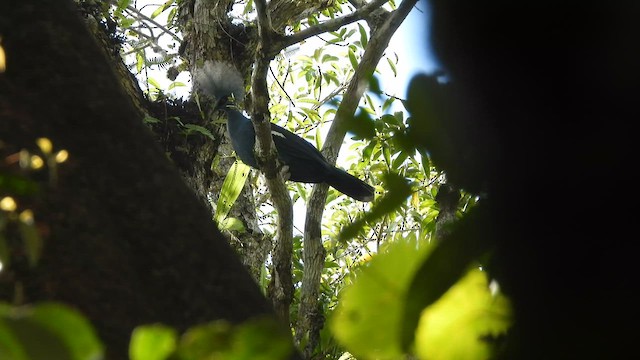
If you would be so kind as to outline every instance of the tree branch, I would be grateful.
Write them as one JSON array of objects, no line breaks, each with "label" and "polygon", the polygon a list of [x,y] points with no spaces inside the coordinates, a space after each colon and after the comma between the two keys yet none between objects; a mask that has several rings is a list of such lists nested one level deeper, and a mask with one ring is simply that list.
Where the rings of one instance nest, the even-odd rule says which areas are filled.
[{"label": "tree branch", "polygon": [[[347,129],[345,125],[346,120],[354,114],[368,83],[392,36],[409,13],[418,0],[405,0],[400,5],[378,28],[373,30],[371,38],[358,67],[346,90],[343,100],[338,108],[336,115],[327,135],[322,151],[329,162],[335,164],[341,146],[342,146]],[[325,184],[317,184],[313,188],[307,207],[307,211],[305,223],[303,260],[305,267],[302,283],[299,317],[295,339],[298,343],[306,334],[300,332],[309,331],[308,337],[313,339],[320,328],[311,326],[314,319],[308,315],[313,315],[318,303],[318,291],[321,272],[324,265],[324,248],[322,244],[321,229],[321,222],[329,186]],[[311,351],[315,344],[309,344],[304,350],[305,356]]]},{"label": "tree branch", "polygon": [[[164,26],[160,24],[153,19],[145,15],[139,11],[139,10],[132,6],[127,6],[127,10],[128,10],[134,13],[139,17],[138,21],[142,22],[142,20],[144,20],[154,25],[165,33],[173,38],[179,43],[181,43],[182,39],[175,34],[174,33]],[[160,36],[156,37],[153,37],[156,39]]]},{"label": "tree branch", "polygon": [[285,37],[279,42],[273,44],[271,51],[277,53],[283,49],[294,44],[299,43],[311,37],[327,32],[336,30],[343,26],[363,19],[389,1],[387,0],[375,0],[345,16],[327,21],[317,25],[315,25],[296,33]]},{"label": "tree branch", "polygon": [[269,52],[265,51],[267,45],[276,34],[272,31],[265,0],[255,0],[257,13],[258,29],[258,43],[254,59],[251,90],[252,98],[251,118],[256,132],[256,146],[258,163],[265,175],[267,184],[278,215],[278,235],[276,239],[273,253],[274,273],[269,288],[269,295],[276,312],[285,323],[289,325],[289,307],[293,297],[292,271],[291,266],[293,230],[293,217],[292,202],[279,170],[277,152],[272,138],[268,106],[269,99],[266,79],[268,74],[269,64],[273,57]]}]

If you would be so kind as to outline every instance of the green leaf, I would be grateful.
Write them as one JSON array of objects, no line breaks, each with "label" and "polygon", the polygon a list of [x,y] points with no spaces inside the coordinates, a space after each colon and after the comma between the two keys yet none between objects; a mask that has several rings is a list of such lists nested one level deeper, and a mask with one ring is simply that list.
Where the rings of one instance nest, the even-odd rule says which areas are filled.
[{"label": "green leaf", "polygon": [[142,68],[143,68],[145,63],[145,59],[142,51],[138,51],[137,53],[136,51],[136,68],[137,72],[141,72]]},{"label": "green leaf", "polygon": [[160,89],[161,87],[159,83],[154,79],[150,77],[147,80],[149,83],[150,84],[157,89]]},{"label": "green leaf", "polygon": [[132,334],[129,350],[129,355],[131,360],[163,360],[168,358],[177,348],[177,334],[174,329],[164,325],[156,324],[136,327]]},{"label": "green leaf", "polygon": [[339,61],[339,58],[335,56],[328,54],[324,54],[322,58],[322,63],[329,62]]},{"label": "green leaf", "polygon": [[66,306],[54,303],[44,303],[34,306],[15,307],[5,304],[0,304],[0,359],[37,359],[60,360],[94,360],[101,359],[103,354],[103,348],[90,324],[81,314]]},{"label": "green leaf", "polygon": [[410,153],[404,152],[400,152],[396,158],[393,161],[391,168],[394,169],[399,169],[407,158],[408,158],[409,154]]},{"label": "green leaf", "polygon": [[315,136],[316,148],[320,150],[321,149],[322,149],[323,142],[322,141],[322,133],[320,129],[320,126],[318,126],[317,128],[316,126]]},{"label": "green leaf", "polygon": [[382,198],[375,202],[370,211],[361,216],[343,228],[338,237],[340,241],[345,241],[354,238],[363,227],[367,223],[373,222],[381,218],[385,215],[393,212],[401,206],[407,199],[412,192],[410,184],[402,177],[393,173],[387,173],[384,178],[387,192]]},{"label": "green leaf", "polygon": [[366,159],[367,161],[371,160],[371,158],[374,148],[379,144],[378,140],[374,138],[371,141],[363,150],[363,159]]},{"label": "green leaf", "polygon": [[281,326],[279,322],[272,318],[262,317],[252,319],[235,326],[225,321],[218,321],[189,329],[182,338],[179,345],[179,354],[181,359],[190,360],[210,359],[223,360],[255,360],[288,359],[293,349],[287,329]]},{"label": "green leaf", "polygon": [[232,206],[241,192],[243,188],[250,170],[250,167],[240,161],[236,161],[229,170],[222,186],[216,208],[216,213],[215,218],[216,222],[220,224],[227,216]]},{"label": "green leaf", "polygon": [[126,29],[130,27],[135,23],[136,19],[132,18],[127,18],[123,17],[119,19],[119,24],[121,28]]},{"label": "green leaf", "polygon": [[358,61],[357,61],[355,53],[353,52],[351,48],[349,48],[348,54],[349,60],[353,69],[356,70],[357,70],[358,66]]},{"label": "green leaf", "polygon": [[422,311],[435,302],[454,284],[464,275],[480,256],[487,254],[493,247],[492,240],[497,237],[493,234],[491,211],[477,205],[453,225],[451,232],[447,233],[444,238],[438,240],[429,257],[420,265],[410,286],[404,309],[401,337],[403,348],[407,349],[414,343],[417,328]]},{"label": "green leaf", "polygon": [[161,120],[158,119],[154,117],[148,115],[147,114],[143,120],[144,123],[149,124],[157,123],[161,123]]},{"label": "green leaf", "polygon": [[391,59],[387,58],[387,61],[395,77],[397,76],[397,71],[396,66]]},{"label": "green leaf", "polygon": [[121,10],[125,8],[130,5],[131,0],[118,0],[117,4],[117,8]]},{"label": "green leaf", "polygon": [[393,103],[396,99],[393,97],[388,97],[384,102],[382,106],[382,109],[383,111],[388,109]]},{"label": "green leaf", "polygon": [[367,46],[368,42],[368,37],[367,33],[365,29],[362,25],[358,23],[357,26],[358,24],[360,35],[360,41],[363,48],[364,48]]},{"label": "green leaf", "polygon": [[512,321],[512,314],[509,300],[498,292],[491,292],[486,273],[476,268],[470,271],[443,295],[440,299],[423,311],[416,334],[416,352],[419,358],[437,360],[457,359],[464,360],[482,360],[491,358],[495,343],[488,340],[505,335]]},{"label": "green leaf", "polygon": [[351,117],[346,117],[343,124],[348,132],[354,134],[356,139],[372,139],[376,135],[375,128],[375,124],[369,113],[361,110],[355,116]]},{"label": "green leaf", "polygon": [[184,128],[186,129],[188,134],[195,132],[199,133],[215,141],[215,138],[211,132],[206,128],[202,126],[193,124],[184,124]]},{"label": "green leaf", "polygon": [[224,230],[233,231],[237,231],[241,232],[246,230],[246,229],[243,222],[239,219],[234,217],[227,217],[219,223],[220,230]]},{"label": "green leaf", "polygon": [[232,347],[228,359],[266,360],[277,359],[288,359],[293,350],[292,344],[290,340],[291,336],[287,328],[281,326],[279,322],[272,318],[265,317],[253,319],[237,326],[233,338]]},{"label": "green leaf", "polygon": [[174,81],[169,85],[167,89],[170,90],[171,90],[177,87],[185,87],[186,85],[185,83],[181,82],[176,82]]},{"label": "green leaf", "polygon": [[175,0],[168,0],[162,5],[157,7],[157,8],[151,15],[151,17],[152,19],[156,17],[168,8]]},{"label": "green leaf", "polygon": [[26,351],[23,347],[24,346],[16,336],[10,325],[7,324],[5,319],[0,316],[0,359],[21,360],[29,360]]},{"label": "green leaf", "polygon": [[[391,166],[391,157],[390,150],[388,145],[384,144],[382,147],[384,160],[387,165],[387,166]],[[391,168],[394,169],[396,168]]]},{"label": "green leaf", "polygon": [[354,284],[344,289],[340,296],[340,300],[333,317],[329,319],[329,325],[338,341],[351,353],[357,358],[387,360],[404,359],[399,337],[395,335],[400,332],[404,300],[408,287],[417,267],[428,253],[430,247],[425,243],[420,244],[410,241],[398,241],[391,244],[386,251],[374,256],[366,265],[357,272]]}]

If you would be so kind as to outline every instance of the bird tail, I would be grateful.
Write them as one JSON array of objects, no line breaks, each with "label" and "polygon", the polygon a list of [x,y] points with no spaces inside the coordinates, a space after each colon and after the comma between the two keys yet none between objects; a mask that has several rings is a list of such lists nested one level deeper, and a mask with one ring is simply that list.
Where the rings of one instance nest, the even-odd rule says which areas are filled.
[{"label": "bird tail", "polygon": [[326,182],[331,186],[342,193],[355,199],[360,201],[367,202],[373,201],[374,197],[374,188],[356,177],[339,168],[335,167],[333,171],[328,175]]},{"label": "bird tail", "polygon": [[226,63],[207,60],[202,68],[196,70],[194,78],[196,86],[207,95],[212,97],[219,101],[223,100],[232,95],[237,101],[241,101],[244,97],[244,83],[242,75],[233,65]]}]

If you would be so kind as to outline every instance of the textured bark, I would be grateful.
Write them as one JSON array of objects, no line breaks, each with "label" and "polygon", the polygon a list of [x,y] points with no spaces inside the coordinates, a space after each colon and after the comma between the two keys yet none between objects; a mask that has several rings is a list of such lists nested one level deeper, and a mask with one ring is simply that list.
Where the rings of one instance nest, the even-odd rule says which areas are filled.
[{"label": "textured bark", "polygon": [[321,227],[318,219],[322,219],[322,214],[325,206],[328,186],[317,185],[313,187],[307,209],[305,224],[317,225],[319,226],[305,226],[304,233],[304,251],[303,255],[304,269],[298,316],[298,321],[296,325],[295,342],[299,345],[305,337],[307,341],[305,348],[301,350],[305,359],[309,359],[319,342],[319,335],[324,323],[324,314],[319,313],[319,289],[326,256],[326,251],[322,243]]},{"label": "textured bark", "polygon": [[256,154],[261,170],[265,175],[273,203],[278,214],[277,229],[277,236],[272,257],[273,263],[273,271],[271,280],[268,287],[268,295],[278,316],[289,325],[290,319],[289,312],[294,293],[292,274],[293,212],[291,198],[279,171],[280,165],[277,159],[277,151],[273,142],[268,108],[269,98],[266,79],[270,62],[276,53],[269,53],[268,46],[276,35],[272,28],[265,0],[259,0],[255,2],[257,13],[258,38],[253,67],[251,93],[254,101],[251,110],[251,118],[256,131]]},{"label": "textured bark", "polygon": [[450,232],[450,226],[456,221],[456,214],[460,199],[460,191],[452,185],[448,184],[441,184],[435,199],[439,206],[439,212],[436,219],[435,234],[435,239],[438,240],[445,238]]},{"label": "textured bark", "polygon": [[57,186],[47,190],[42,199],[44,205],[36,214],[36,219],[50,228],[42,259],[35,270],[20,274],[19,280],[24,284],[25,301],[57,300],[70,304],[85,314],[95,326],[108,351],[107,359],[126,359],[129,336],[134,326],[161,321],[180,330],[209,320],[222,319],[238,322],[260,314],[272,314],[271,308],[224,238],[211,221],[211,213],[193,194],[142,122],[142,115],[122,88],[112,67],[77,15],[72,1],[23,1],[4,6],[0,12],[0,31],[7,56],[7,71],[0,76],[0,139],[15,150],[32,145],[35,138],[45,136],[51,139],[55,147],[70,151],[70,160],[60,167]]},{"label": "textured bark", "polygon": [[[323,321],[319,321],[316,315],[318,307],[318,294],[320,283],[320,275],[324,266],[325,252],[322,244],[321,231],[321,221],[328,190],[327,184],[314,185],[308,205],[305,226],[304,251],[303,259],[305,266],[301,295],[301,300],[295,338],[297,342],[306,337],[308,341],[307,345],[303,351],[305,358],[309,358],[318,344],[320,330],[322,329]],[[372,30],[371,38],[368,44],[360,64],[348,86],[326,138],[323,147],[322,152],[330,163],[335,164],[347,130],[344,124],[347,118],[353,116],[360,100],[372,75],[392,36],[416,3],[415,1],[403,1],[397,9],[387,16],[382,16],[376,11],[375,19],[384,18],[382,25],[376,25]],[[376,20],[372,20],[372,24],[378,24]]]},{"label": "textured bark", "polygon": [[286,26],[290,26],[309,16],[314,15],[322,11],[335,4],[336,0],[300,0],[296,1],[286,0],[273,0],[268,2],[268,12],[270,15],[272,28],[276,33],[284,34]]},{"label": "textured bark", "polygon": [[[234,1],[209,1],[194,0],[181,2],[179,17],[184,38],[182,55],[188,61],[188,67],[192,73],[207,60],[223,61],[233,64],[248,79],[253,56],[252,44],[256,33],[252,28],[233,24],[228,15],[228,10]],[[206,139],[197,143],[188,144],[186,167],[181,168],[188,183],[206,204],[210,205],[213,214],[215,210],[211,204],[216,204],[225,177],[234,161],[233,151],[226,133],[226,126],[212,123],[219,115],[208,111],[207,119],[203,124],[216,136],[216,140]],[[242,261],[256,280],[260,280],[264,264],[272,246],[272,238],[263,233],[258,226],[255,202],[249,180],[233,207],[229,215],[241,220],[247,231],[234,232],[230,235],[232,239],[231,244],[241,256]],[[200,102],[206,109],[210,109],[210,99],[200,98]]]}]

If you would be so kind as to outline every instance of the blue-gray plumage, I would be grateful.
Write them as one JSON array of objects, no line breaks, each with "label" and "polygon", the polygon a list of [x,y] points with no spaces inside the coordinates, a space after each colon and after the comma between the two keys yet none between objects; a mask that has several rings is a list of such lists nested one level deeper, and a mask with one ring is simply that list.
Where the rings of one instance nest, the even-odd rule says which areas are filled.
[{"label": "blue-gray plumage", "polygon": [[[274,143],[276,147],[279,161],[288,168],[288,180],[305,183],[326,183],[344,194],[361,201],[372,201],[374,197],[374,188],[345,171],[330,164],[324,157],[312,144],[295,134],[271,122],[271,131]],[[204,67],[196,73],[195,79],[197,84],[206,94],[215,98],[227,113],[227,125],[232,145],[237,155],[243,162],[252,167],[259,168],[254,153],[255,139],[255,130],[250,119],[245,116],[231,105],[228,100],[232,96],[237,99],[241,99],[244,95],[242,78],[237,70],[230,65],[222,63],[206,62]]]}]

